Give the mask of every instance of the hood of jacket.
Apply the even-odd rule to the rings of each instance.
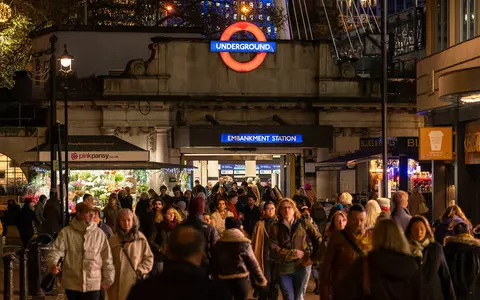
[[[251,241],[247,238],[245,236],[241,230],[237,229],[229,229],[224,231],[222,236],[218,241],[218,242],[237,243],[250,243]]]
[[[397,252],[392,250],[386,249],[378,249],[369,253],[368,258],[370,263],[374,269],[378,272],[380,277],[384,277],[389,279],[398,280],[405,280],[412,277],[416,273],[420,267],[416,259],[412,256]]]
[[[93,222],[87,225],[84,221],[81,221],[76,218],[72,218],[74,219],[70,222],[70,224],[74,230],[84,233],[85,232],[95,230],[93,229],[97,228],[97,224],[96,224]]]
[[[480,240],[476,239],[470,235],[468,234],[462,234],[454,236],[449,236],[445,237],[444,242],[446,246],[449,243],[455,243],[464,244],[470,246],[479,247],[480,249]]]

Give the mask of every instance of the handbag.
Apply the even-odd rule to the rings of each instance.
[[[50,272],[48,272],[43,278],[41,282],[41,287],[44,291],[48,292],[52,291],[55,285],[57,277],[58,277],[60,273],[59,273],[55,275]],[[63,258],[60,258],[58,262],[57,263],[57,267],[61,267],[63,262]]]
[[[352,241],[345,230],[341,230],[341,232],[346,240],[350,245],[355,252],[356,252],[358,256],[362,257],[366,255],[365,254],[358,246],[354,241]]]
[[[124,253],[130,265],[134,271],[136,275],[137,281],[138,282],[142,281],[146,279],[147,279],[148,275],[144,275],[139,272],[134,266],[129,256],[124,247],[125,245],[125,244],[121,246],[122,250]]]

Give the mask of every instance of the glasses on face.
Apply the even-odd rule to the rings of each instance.
[[[273,208],[266,208],[265,210],[269,211],[273,211],[276,209],[272,207]]]

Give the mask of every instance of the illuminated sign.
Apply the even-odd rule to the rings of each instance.
[[[295,144],[303,143],[303,136],[300,134],[221,134],[221,143],[235,143],[258,144],[286,144],[290,143]]]
[[[239,72],[249,72],[255,69],[261,65],[265,59],[267,52],[273,53],[276,52],[276,42],[267,42],[265,35],[259,27],[249,22],[238,22],[227,27],[221,36],[219,41],[211,41],[210,46],[210,51],[215,52],[219,52],[222,59],[227,66],[233,70]],[[231,37],[236,33],[242,31],[246,31],[251,33],[256,38],[257,42],[239,41],[230,41]],[[240,62],[236,60],[231,56],[230,52],[252,52],[257,54],[253,59],[247,62]]]

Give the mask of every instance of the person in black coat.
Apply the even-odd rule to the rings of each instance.
[[[23,207],[21,209],[18,214],[17,225],[20,235],[23,244],[25,248],[27,247],[29,242],[34,234],[34,223],[39,225],[40,221],[37,217],[33,208],[33,201],[29,198],[25,198]]]
[[[444,250],[447,263],[449,267],[456,294],[458,300],[470,300],[479,299],[480,294],[479,290],[480,270],[480,241],[472,237],[469,232],[469,226],[465,223],[458,223],[454,228],[455,236],[447,236],[445,239],[445,245]]]
[[[7,210],[5,213],[3,221],[3,229],[4,227],[3,236],[7,236],[8,231],[8,227],[15,226],[17,225],[17,221],[18,213],[19,213],[21,209],[19,205],[13,199],[9,199],[7,203]]]
[[[260,209],[255,204],[257,199],[256,198],[255,194],[252,193],[247,195],[247,206],[243,209],[242,213],[244,214],[244,218],[243,225],[244,229],[248,234],[251,237],[253,233],[254,228],[256,224],[260,219],[261,215]]]
[[[149,278],[136,284],[131,290],[127,300],[149,299],[154,296],[160,299],[177,300],[199,299],[202,300],[221,300],[228,299],[227,291],[224,286],[217,282],[209,280],[206,275],[205,270],[200,266],[203,259],[205,244],[205,239],[201,232],[189,226],[179,226],[171,234],[168,252],[168,259],[165,263],[163,273]]]
[[[407,226],[405,233],[409,242],[412,253],[417,259],[421,266],[425,280],[429,299],[434,300],[453,300],[456,298],[450,275],[449,269],[446,261],[442,247],[439,243],[435,242],[432,231],[428,222],[423,216],[417,215],[412,218]]]
[[[378,299],[384,300],[397,299],[420,300],[427,300],[427,295],[423,275],[419,265],[415,258],[411,255],[409,245],[402,230],[396,222],[390,219],[383,219],[378,222],[373,233],[373,250],[369,253],[367,257],[360,257],[354,262],[346,276],[345,276],[333,295],[335,300]]]

